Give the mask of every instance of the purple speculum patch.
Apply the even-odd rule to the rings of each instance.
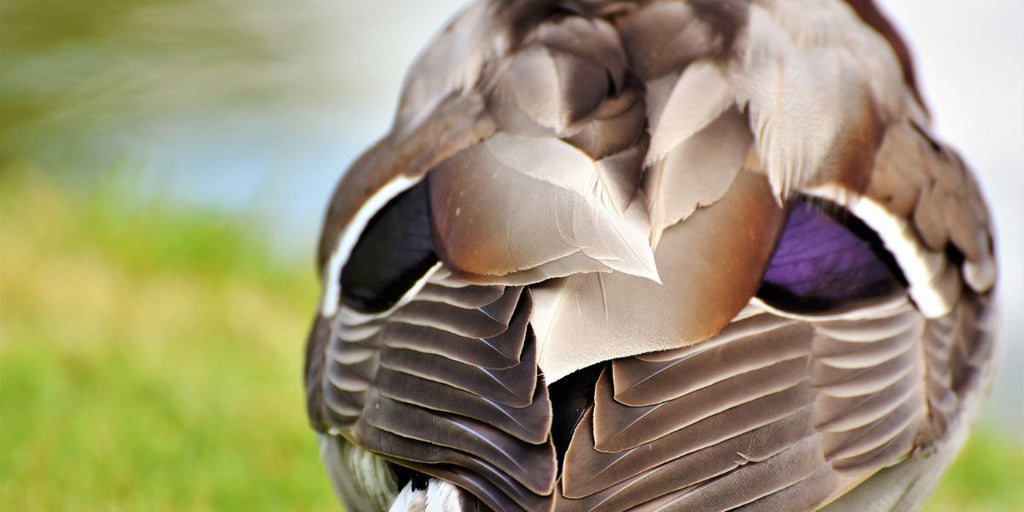
[[[895,262],[876,235],[858,219],[833,205],[800,198],[790,208],[786,224],[763,280],[758,296],[776,307],[802,312],[823,311],[842,306],[846,303],[886,295],[905,285],[905,280]]]

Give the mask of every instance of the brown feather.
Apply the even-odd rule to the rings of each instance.
[[[871,1],[823,2],[810,9],[794,3],[729,1],[480,0],[457,15],[415,62],[406,81],[391,132],[356,161],[333,194],[318,252],[325,295],[307,342],[306,388],[310,422],[327,437],[325,461],[339,490],[355,509],[379,508],[394,491],[392,464],[450,482],[493,510],[812,510],[828,505],[838,512],[861,510],[876,497],[885,512],[904,512],[922,501],[960,444],[991,370],[990,296],[996,277],[989,212],[971,171],[954,151],[931,137],[905,46]],[[880,298],[861,298],[812,314],[758,292],[781,237],[792,200],[821,198],[838,209],[834,218],[894,269],[893,293]],[[365,311],[340,300],[355,284],[337,279],[377,260],[348,253],[369,227],[411,185],[426,193],[429,205],[408,215],[425,226],[417,254],[436,266],[402,281],[388,310]],[[343,453],[373,461],[382,481],[357,480]]]

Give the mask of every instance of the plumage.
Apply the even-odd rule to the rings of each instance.
[[[722,201],[700,211],[685,223],[674,226],[664,234],[654,256],[662,276],[662,283],[619,273],[580,273],[538,291],[537,300],[547,312],[538,314],[536,322],[542,368],[554,379],[599,361],[677,347],[705,340],[721,329],[740,311],[757,288],[781,221],[781,212],[773,201],[766,182],[751,172],[742,172],[730,192]],[[730,231],[739,235],[708,239],[703,235],[714,230]],[[722,281],[717,272],[728,272],[732,278]]]
[[[651,212],[652,245],[657,245],[665,229],[692,215],[698,208],[710,206],[723,198],[736,178],[748,156],[752,141],[744,116],[733,107],[723,112],[697,132],[690,134],[652,164],[645,173],[643,189]]]
[[[430,43],[409,71],[391,131],[344,174],[328,206],[318,257],[323,293],[307,344],[305,382],[310,422],[321,435],[322,456],[342,501],[354,512],[679,510],[908,511],[920,506],[962,443],[992,373],[991,294],[997,279],[989,214],[979,187],[963,159],[932,135],[906,44],[870,0],[788,1],[708,0],[479,0],[464,8]]]

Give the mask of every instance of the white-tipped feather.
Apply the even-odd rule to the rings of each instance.
[[[810,195],[827,199],[843,206],[875,231],[898,263],[908,282],[908,292],[922,313],[929,318],[936,318],[949,314],[960,291],[958,274],[950,268],[943,253],[929,250],[921,244],[910,225],[905,219],[895,216],[871,198],[854,195],[842,188],[832,185],[804,190]]]
[[[428,282],[434,274],[443,268],[442,262],[437,262],[421,276],[417,280],[399,299],[393,306],[384,311],[376,313],[366,313],[358,311],[348,307],[345,307],[335,304],[335,311],[342,322],[348,326],[362,326],[371,322],[389,317],[396,311],[411,301],[422,289]],[[335,285],[337,287],[337,280],[336,278]],[[368,326],[370,329],[374,326]]]
[[[379,190],[365,202],[345,228],[341,230],[339,239],[336,243],[324,270],[323,284],[324,290],[321,313],[326,317],[332,316],[337,312],[340,301],[340,279],[342,268],[350,255],[364,229],[376,213],[381,209],[391,200],[420,181],[421,177],[410,177],[403,175],[398,175]]]

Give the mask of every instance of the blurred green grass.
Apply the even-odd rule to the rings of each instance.
[[[306,420],[300,375],[303,340],[317,296],[310,267],[273,261],[255,226],[216,212],[184,212],[166,204],[142,204],[122,185],[105,186],[93,191],[69,191],[37,172],[4,169],[0,207],[1,261],[0,315],[0,510],[337,510]]]
[[[100,510],[339,510],[321,466],[313,437],[306,424],[300,376],[303,341],[317,295],[310,263],[275,260],[257,225],[244,218],[211,211],[188,211],[160,201],[146,203],[131,193],[130,175],[112,173],[100,187],[72,187],[29,167],[0,168],[0,493],[0,509],[9,511]],[[927,509],[931,512],[994,512],[1024,510],[1024,443],[978,429]]]

